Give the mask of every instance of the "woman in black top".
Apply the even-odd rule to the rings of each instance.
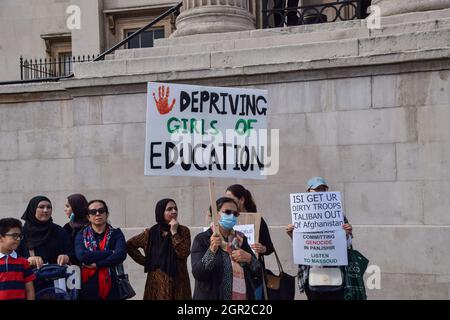
[[[226,191],[226,195],[234,200],[238,204],[238,208],[239,212],[251,212],[256,213],[257,211],[256,205],[251,194],[249,190],[245,189],[242,185],[236,184],[228,187]],[[259,233],[259,243],[255,243],[250,246],[254,251],[260,255],[269,255],[274,252],[274,247],[271,238],[267,224],[263,218],[261,218],[261,221]]]
[[[264,260],[264,256],[268,256],[274,252],[274,248],[267,224],[263,218],[261,217],[259,232],[259,242],[252,244],[251,247],[258,255],[258,260],[262,267],[262,274],[254,279],[257,299],[263,299],[263,295],[262,280],[264,276],[263,272],[265,268]],[[249,190],[239,184],[235,184],[228,187],[226,191],[226,195],[236,201],[240,212],[251,212],[256,213],[257,211],[256,205]]]
[[[72,194],[67,197],[65,205],[65,212],[70,221],[63,226],[70,239],[73,254],[69,257],[72,264],[80,265],[74,253],[74,243],[76,235],[81,229],[89,223],[87,216],[88,216],[88,203],[84,195],[80,194]]]
[[[17,251],[19,255],[25,257],[33,268],[41,268],[45,263],[64,265],[70,263],[70,256],[73,254],[69,238],[65,230],[61,227],[53,222],[51,217],[52,213],[52,205],[49,199],[43,196],[37,196],[31,199],[22,217],[25,222],[23,230],[24,237],[19,246]],[[36,292],[49,285],[45,284],[35,283],[36,288]]]

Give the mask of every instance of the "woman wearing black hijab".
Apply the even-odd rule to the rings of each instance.
[[[70,239],[72,251],[74,251],[74,243],[76,235],[81,229],[89,223],[87,216],[88,216],[88,203],[84,195],[80,194],[72,194],[67,197],[65,205],[65,212],[70,221],[63,226]],[[80,265],[74,254],[70,256],[70,260],[73,264]]]
[[[128,253],[133,260],[139,264],[144,266],[147,277],[144,294],[144,300],[182,300],[191,299],[191,293],[190,282],[187,267],[187,258],[190,253],[191,238],[190,237],[190,230],[186,227],[179,224],[177,219],[178,215],[178,209],[174,200],[170,199],[162,199],[156,205],[155,212],[156,224],[142,233],[132,238],[127,241],[127,249]],[[145,255],[140,252],[139,248],[144,249]]]
[[[58,225],[54,224],[51,217],[52,213],[52,206],[50,201],[47,197],[41,196],[37,196],[31,199],[22,217],[25,222],[23,230],[24,237],[17,251],[20,256],[25,257],[33,268],[41,268],[44,263],[64,265],[70,262],[71,249],[68,235],[63,228]],[[40,290],[37,287],[36,291]]]

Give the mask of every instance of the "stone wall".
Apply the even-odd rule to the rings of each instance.
[[[269,90],[270,106],[269,127],[280,128],[280,172],[266,181],[218,180],[216,193],[220,194],[228,185],[236,182],[243,183],[252,191],[258,206],[269,224],[275,244],[288,271],[294,273],[291,245],[282,227],[290,222],[288,193],[304,191],[305,180],[314,175],[321,175],[327,178],[333,190],[341,190],[344,195],[346,212],[355,229],[354,245],[382,270],[381,290],[369,290],[369,298],[449,298],[448,269],[450,257],[448,246],[450,221],[444,213],[450,210],[448,195],[449,191],[450,132],[447,124],[450,105],[450,67],[442,64],[443,70],[385,75],[368,75],[360,77],[280,82],[280,76],[235,79],[239,85],[249,81],[248,86]],[[145,127],[145,84],[97,87],[95,95],[86,88],[46,91],[25,96],[3,95],[0,107],[0,169],[2,176],[0,185],[1,215],[19,217],[24,210],[29,198],[38,193],[48,195],[53,200],[55,221],[62,224],[66,221],[63,212],[64,199],[72,192],[82,192],[89,198],[104,198],[110,206],[112,225],[124,228],[128,238],[154,223],[153,207],[158,199],[169,195],[177,200],[182,223],[191,227],[193,237],[205,224],[205,210],[208,204],[207,182],[203,179],[180,177],[144,177],[143,170]],[[132,281],[141,294],[144,277],[142,269],[128,259],[127,265],[132,273]],[[223,85],[221,80],[209,80],[209,85]],[[188,83],[204,82],[193,79]]]
[[[448,11],[429,16],[430,20],[405,26],[403,18],[393,17],[385,28],[371,32],[354,22],[273,30],[209,35],[160,41],[157,48],[117,53],[107,61],[75,66],[76,78],[57,83],[0,87],[0,216],[20,217],[31,197],[37,194],[46,194],[53,201],[55,222],[66,223],[63,208],[67,194],[82,192],[90,199],[102,198],[109,204],[112,224],[124,229],[127,238],[154,224],[154,207],[157,200],[167,196],[175,198],[180,209],[180,221],[191,228],[193,239],[206,223],[205,212],[209,202],[207,180],[187,177],[147,177],[143,176],[146,102],[146,81],[152,81],[268,89],[270,102],[269,128],[280,129],[280,171],[265,181],[217,179],[215,192],[220,195],[229,184],[242,183],[250,189],[269,226],[274,243],[288,273],[297,272],[292,260],[292,245],[283,228],[290,220],[288,193],[304,191],[307,179],[316,175],[325,176],[332,189],[343,192],[345,211],[354,228],[354,246],[368,257],[381,271],[381,289],[368,290],[369,299],[450,299],[450,293],[450,235],[449,202],[450,186],[450,63],[448,45]],[[127,258],[126,266],[140,299],[145,281],[144,269]],[[269,257],[268,266],[275,271],[275,261]],[[297,294],[297,299],[304,299],[304,295]]]

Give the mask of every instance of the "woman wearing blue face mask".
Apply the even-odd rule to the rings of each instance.
[[[73,254],[70,255],[70,260],[73,264],[80,265],[75,255],[74,250],[74,241],[77,233],[85,226],[89,223],[87,216],[88,214],[88,203],[85,197],[81,194],[72,194],[67,197],[64,210],[66,215],[69,219],[69,222],[64,225],[63,227],[66,231],[70,239]]]
[[[215,230],[213,223],[208,230],[197,235],[193,242],[191,253],[192,272],[195,279],[194,299],[199,300],[255,300],[255,290],[253,282],[253,277],[261,273],[261,266],[250,247],[244,234],[233,229],[237,222],[238,211],[238,207],[235,201],[230,198],[224,197],[216,200],[219,230]]]

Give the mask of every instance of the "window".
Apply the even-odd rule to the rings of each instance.
[[[58,59],[59,67],[58,65],[60,75],[65,76],[71,74],[72,70],[72,53],[70,52],[66,52],[64,53],[59,53]]]
[[[102,11],[105,15],[104,25],[105,29],[105,47],[108,48],[118,43],[137,30],[143,27],[166,11],[172,6],[162,5],[155,5],[135,7],[113,8],[109,8]],[[132,48],[138,48],[153,47],[155,39],[162,38],[170,36],[174,29],[174,22],[175,16],[172,14],[158,22],[150,28],[132,40],[129,44],[122,47],[121,49]]]
[[[134,38],[129,41],[127,47],[128,49],[141,48],[153,47],[154,39],[164,38],[164,29],[162,28],[157,28],[159,29],[148,30],[143,32]],[[135,30],[126,30],[124,36],[127,37],[134,33],[137,29]]]

